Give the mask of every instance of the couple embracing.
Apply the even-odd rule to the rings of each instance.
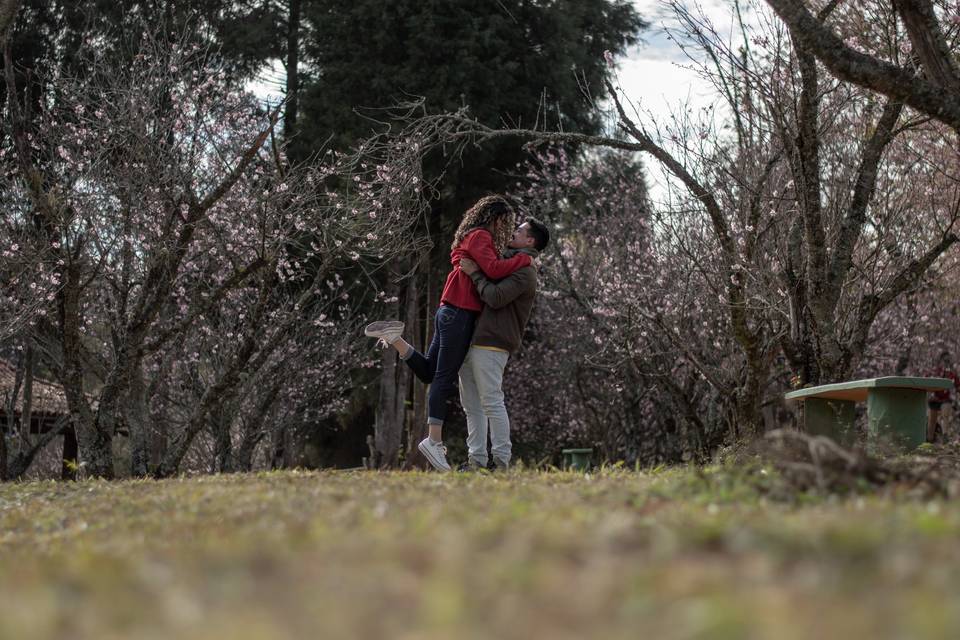
[[[469,458],[463,469],[474,470],[488,467],[488,423],[493,461],[497,469],[507,470],[511,459],[510,425],[502,387],[504,370],[510,355],[518,349],[533,305],[537,286],[537,257],[550,241],[546,225],[530,217],[517,227],[514,209],[502,196],[488,196],[481,199],[464,214],[451,246],[451,271],[447,277],[435,318],[432,340],[426,354],[418,352],[402,338],[404,323],[391,320],[374,322],[366,327],[365,333],[394,348],[421,381],[430,385],[428,397],[428,435],[417,447],[435,469],[450,471],[441,432],[447,415],[447,402],[458,390],[467,420]]]

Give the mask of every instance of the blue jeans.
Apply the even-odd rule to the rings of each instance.
[[[478,313],[445,304],[440,306],[436,312],[434,333],[426,356],[412,349],[404,360],[420,380],[431,385],[428,397],[428,424],[443,424],[447,414],[447,400],[458,393],[458,374],[468,351]]]

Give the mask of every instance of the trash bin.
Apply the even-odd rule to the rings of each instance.
[[[591,462],[592,448],[574,448],[562,450],[563,458],[563,469],[573,471],[589,471],[591,467]]]

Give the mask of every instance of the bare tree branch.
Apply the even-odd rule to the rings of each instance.
[[[893,5],[903,22],[912,43],[914,54],[918,57],[927,77],[955,94],[960,93],[960,78],[950,50],[937,21],[932,4],[929,0],[893,0]]]
[[[823,25],[807,8],[802,0],[767,0],[767,2],[788,26],[795,39],[814,54],[836,77],[884,94],[921,112],[936,118],[955,129],[960,131],[960,94],[945,91],[942,85],[917,76],[912,72],[849,47],[831,30]]]
[[[10,31],[23,0],[2,0],[0,3],[0,46],[5,46],[8,40]]]
[[[903,108],[902,102],[888,101],[884,106],[883,111],[874,131],[867,143],[858,170],[852,201],[842,223],[831,261],[828,281],[832,306],[836,305],[840,289],[852,263],[853,252],[866,220],[866,212],[875,192],[878,168],[883,152],[894,136],[894,128]]]

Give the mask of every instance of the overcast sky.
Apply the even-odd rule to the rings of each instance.
[[[708,83],[698,77],[691,68],[691,62],[675,43],[667,38],[667,29],[677,24],[672,12],[662,0],[634,0],[635,6],[651,26],[643,35],[644,42],[628,54],[627,58],[618,63],[620,85],[628,98],[634,103],[645,119],[667,120],[672,112],[686,104],[696,109],[716,101],[716,97]],[[691,7],[698,6],[722,35],[729,32],[731,21],[729,4],[720,0],[703,0],[686,4]],[[665,197],[664,176],[657,163],[647,156],[648,185],[654,205]]]
[[[675,23],[672,13],[662,0],[634,0],[634,4],[651,27],[643,33],[643,43],[630,51],[625,59],[618,61],[618,80],[626,95],[648,120],[652,118],[665,121],[671,112],[686,104],[696,109],[716,100],[711,88],[690,69],[690,62],[676,44],[667,38],[666,29]],[[250,88],[262,99],[274,101],[279,98],[283,81],[283,70],[278,61],[274,69],[265,71],[258,81],[251,83]],[[689,7],[699,6],[717,27],[721,34],[729,30],[730,18],[729,4],[721,0],[701,0],[687,3]],[[651,198],[656,202],[664,196],[663,176],[655,162],[647,160]]]
[[[643,34],[643,43],[632,50],[626,59],[619,62],[618,66],[621,85],[629,98],[640,105],[642,109],[660,113],[689,99],[698,104],[705,102],[709,93],[707,85],[697,78],[694,72],[688,69],[691,63],[675,43],[668,39],[666,29],[676,24],[672,13],[661,0],[635,0],[634,4],[650,26]],[[727,21],[727,12],[717,0],[709,0],[700,4],[712,9],[706,13],[716,22]]]

